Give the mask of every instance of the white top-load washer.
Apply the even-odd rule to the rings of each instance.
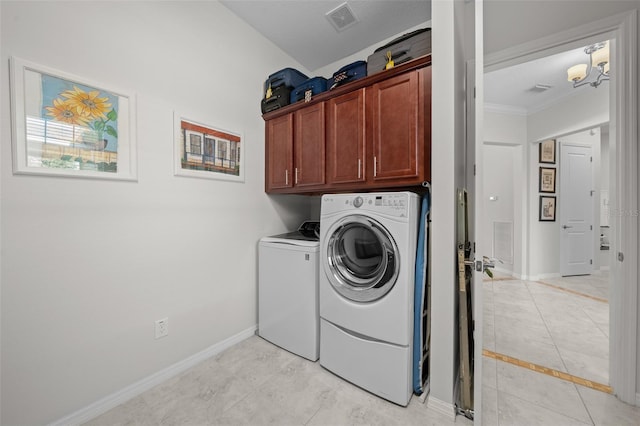
[[[258,334],[265,339],[293,353],[313,361],[319,360],[319,322],[318,289],[319,265],[318,259],[319,247],[319,240],[318,236],[319,222],[304,222],[298,231],[262,238],[259,243],[258,323]]]
[[[419,216],[419,195],[409,192],[372,193],[323,195],[321,204],[320,261],[320,362],[322,366],[359,386],[400,405],[407,405],[412,394],[412,355],[415,261]]]

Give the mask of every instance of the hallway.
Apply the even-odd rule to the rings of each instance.
[[[624,404],[608,393],[609,329],[608,275],[598,275],[556,278],[539,281],[523,281],[499,276],[484,281],[483,421],[484,425],[552,424],[557,425],[640,425],[640,409]]]

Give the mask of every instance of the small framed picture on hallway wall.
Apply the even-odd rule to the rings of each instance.
[[[540,196],[539,221],[555,221],[556,215],[556,196],[546,196],[542,195],[544,196]]]
[[[549,139],[544,141],[539,144],[539,162],[549,164],[556,164],[556,139]]]
[[[556,193],[556,168],[539,167],[539,191],[545,193]]]

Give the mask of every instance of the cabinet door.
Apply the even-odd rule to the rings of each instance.
[[[419,118],[419,82],[418,72],[414,71],[391,78],[375,84],[368,89],[368,123],[372,133],[371,137],[373,146],[373,181],[400,180],[411,182],[419,181],[420,161],[424,154],[424,131],[418,127],[424,123],[424,119]]]
[[[289,114],[270,120],[266,121],[265,150],[266,159],[265,178],[265,187],[266,193],[273,189],[290,188],[293,186],[293,114]]]
[[[327,178],[330,184],[340,184],[364,182],[365,178],[365,88],[353,91],[327,101]]]
[[[295,111],[294,116],[295,131],[294,132],[294,166],[294,186],[299,187],[321,185],[325,183],[325,104],[322,102],[317,104]]]

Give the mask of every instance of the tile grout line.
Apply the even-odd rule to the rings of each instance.
[[[483,348],[483,356],[484,356],[511,364],[553,377],[586,387],[591,389],[610,394],[614,393],[613,392],[610,386],[595,382],[576,376],[536,364],[491,351]]]
[[[519,281],[519,279],[512,277],[499,277],[495,278],[485,278],[484,277],[483,282],[504,281]]]
[[[531,282],[543,285],[562,291],[576,295],[591,299],[597,301],[605,303],[609,303],[610,302],[606,299],[590,295],[573,290],[541,281],[529,281]]]

